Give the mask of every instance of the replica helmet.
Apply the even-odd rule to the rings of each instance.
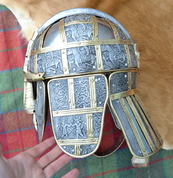
[[[50,109],[51,120],[53,132],[57,143],[64,152],[73,157],[78,158],[85,157],[95,153],[100,144],[102,135],[105,111],[106,105],[108,104],[113,117],[118,128],[121,129],[131,152],[134,156],[142,158],[149,156],[157,151],[162,145],[162,140],[152,124],[148,115],[140,99],[136,94],[136,79],[139,66],[139,53],[131,37],[125,28],[115,19],[111,16],[103,12],[94,9],[82,8],[78,8],[62,12],[54,16],[50,19],[37,31],[29,42],[23,71],[25,72],[24,85],[24,105],[26,112],[33,115],[34,123],[39,135],[40,142],[43,136],[47,110]]]

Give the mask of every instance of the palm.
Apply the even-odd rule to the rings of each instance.
[[[49,148],[55,144],[55,142],[54,138],[50,138],[28,150],[19,154],[12,158],[8,160],[5,160],[2,155],[2,147],[1,145],[0,152],[0,177],[7,178],[5,177],[12,178],[21,178],[19,177],[26,178],[48,178],[52,176],[66,164],[70,161],[72,160],[72,158],[66,154],[62,154],[62,152],[58,146],[56,145],[53,149],[43,156],[37,161],[35,160],[39,157]],[[74,178],[78,176],[79,172],[76,168],[65,175],[64,177],[67,177]]]

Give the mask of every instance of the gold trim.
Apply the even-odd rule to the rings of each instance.
[[[98,113],[102,113],[104,108],[102,107],[97,107],[93,108],[83,108],[75,109],[67,110],[63,110],[53,111],[53,117],[64,116],[74,115],[83,114]]]
[[[91,76],[90,78],[89,76],[89,82],[90,90],[91,104],[91,108],[97,107],[97,102],[96,91],[95,80],[95,76]]]
[[[64,23],[65,26],[73,25],[78,24],[82,24],[80,23],[85,24],[91,24],[93,22],[91,21],[82,21],[76,20],[78,21],[73,21]]]
[[[145,127],[143,122],[142,121],[140,116],[130,97],[128,97],[130,96],[126,97],[128,103],[137,121],[141,129],[144,134],[144,136],[146,139],[152,151],[156,150],[155,149],[155,147],[150,137],[148,132]]]
[[[88,138],[94,138],[94,134],[93,121],[93,115],[91,114],[87,114],[87,128],[88,134]]]
[[[81,154],[81,150],[80,145],[75,145],[75,155],[76,155],[80,156]]]
[[[35,31],[33,34],[33,35],[30,41],[28,42],[27,49],[25,57],[24,67],[23,68],[23,72],[26,73],[27,71],[27,67],[30,56],[33,43],[38,36],[38,32]]]
[[[148,129],[157,147],[159,147],[160,143],[158,140],[157,138],[156,140],[157,136],[154,132],[154,131],[151,127],[151,126],[147,120],[147,119],[139,105],[134,96],[132,96],[132,99],[139,111]]]
[[[114,24],[108,20],[105,21],[109,24],[113,31],[115,39],[120,39],[119,33],[118,32]]]
[[[45,30],[42,34],[40,38],[39,44],[39,48],[40,48],[44,47],[42,46],[43,44],[43,40],[44,42],[45,35],[50,28],[50,26],[46,29]]]
[[[96,40],[98,40],[98,22],[96,17],[94,16],[92,16],[93,28],[93,38],[94,42]]]
[[[62,43],[66,43],[67,41],[64,27],[64,19],[63,19],[59,21],[59,27],[60,35]]]
[[[114,72],[110,74],[125,72],[136,72],[140,69],[136,68],[128,68],[126,69],[121,69],[105,70],[95,71],[91,72],[81,73],[73,73],[56,75],[48,77],[43,77],[42,81],[43,80],[48,79],[54,79],[58,78],[56,79],[61,79],[63,77],[75,77],[83,75],[83,76],[86,75],[104,74],[105,73]],[[36,75],[38,75],[30,72],[28,72],[26,73],[30,73]],[[28,78],[29,81],[33,79],[32,78]],[[39,73],[43,75],[45,73]]]
[[[131,116],[127,107],[125,103],[124,98],[120,98],[119,100],[124,111],[127,117],[129,123],[136,138],[139,146],[141,150],[143,155],[146,156],[149,154],[147,153],[144,145],[140,136],[140,134],[139,134],[137,129]]]
[[[138,50],[138,45],[137,44],[133,44],[134,50],[136,55],[138,68],[140,68],[140,52]]]
[[[104,70],[103,60],[102,57],[101,46],[100,45],[96,45],[95,48],[96,53],[97,67],[99,71],[102,70]]]
[[[128,90],[131,90],[132,87],[131,82],[131,72],[128,72]]]
[[[32,83],[25,80],[27,79],[24,77],[24,96],[23,100],[24,106],[25,111],[29,114],[33,114],[34,112],[34,101],[33,92]]]
[[[127,44],[124,45],[126,51],[128,64],[128,67],[131,67],[131,58],[129,48]]]
[[[73,79],[68,79],[68,83],[69,95],[70,109],[71,111],[71,109],[75,109],[75,94],[74,87],[74,83]]]
[[[99,39],[94,41],[92,40],[88,41],[74,42],[64,43],[60,43],[55,46],[46,47],[39,49],[35,51],[36,50],[32,50],[31,54],[33,55],[36,54],[44,53],[48,52],[53,51],[64,49],[79,47],[87,46],[104,45],[115,44],[119,44],[132,45],[130,40],[115,39],[111,39],[105,40],[103,39],[99,40]]]
[[[131,89],[133,90],[130,90],[123,92],[112,94],[110,96],[110,100],[114,100],[118,99],[132,95],[136,93],[136,89]]]
[[[69,69],[67,55],[67,49],[62,49],[61,52],[62,58],[62,62],[64,73],[65,74],[69,74]],[[60,44],[62,45],[67,43],[67,42],[64,26],[64,19],[60,20],[59,24],[59,28],[60,34],[61,42]]]
[[[58,144],[62,146],[65,145],[87,145],[94,144],[98,144],[99,140],[98,138],[89,138],[85,139],[72,139],[60,140],[59,139]]]

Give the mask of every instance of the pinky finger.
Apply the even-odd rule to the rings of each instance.
[[[75,169],[72,170],[62,177],[63,178],[77,178],[79,175],[79,170],[75,168]]]

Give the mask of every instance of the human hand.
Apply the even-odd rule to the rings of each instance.
[[[65,165],[73,159],[73,158],[67,155],[62,153],[61,149],[60,149],[57,144],[53,149],[43,156],[37,161],[35,160],[39,157],[49,148],[55,144],[55,139],[52,137],[48,139],[30,149],[29,149],[24,152],[20,153],[12,158],[7,160],[3,157],[2,152],[2,144],[0,141],[0,177],[7,178],[49,178],[52,176]],[[79,174],[79,170],[77,169],[73,169],[73,170],[67,173],[63,178],[76,178]]]

